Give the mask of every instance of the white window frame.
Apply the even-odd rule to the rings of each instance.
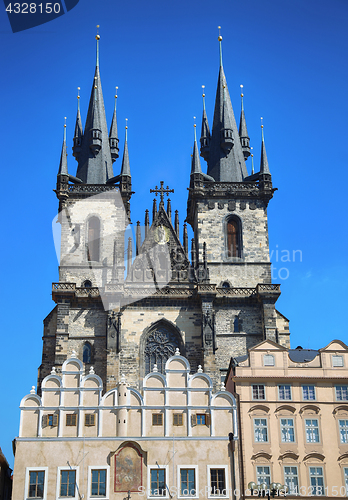
[[[228,466],[226,465],[207,465],[207,469],[208,489],[208,494],[207,498],[211,499],[222,498],[229,498],[229,483]],[[211,493],[211,469],[224,469],[225,473],[225,494],[215,495]]]
[[[252,384],[251,387],[252,395],[252,399],[256,401],[265,401],[266,399],[266,392],[265,385],[263,384]],[[263,387],[264,398],[257,397],[256,399],[254,396],[254,386],[258,387],[258,393],[259,391],[259,387]]]
[[[333,353],[332,358],[332,366],[333,368],[338,367],[344,367],[344,360],[343,355],[334,355]]]
[[[279,384],[278,387],[278,399],[281,401],[288,401],[292,400],[292,388],[290,384]],[[286,388],[289,387],[290,391],[290,397],[288,398],[286,397],[282,398],[281,395],[281,388]],[[284,395],[285,397],[285,393],[286,389],[284,389]]]
[[[178,465],[177,468],[177,498],[184,499],[186,499],[199,498],[199,485],[198,466],[196,465]],[[180,471],[183,469],[194,469],[195,471],[195,495],[182,495],[181,492],[181,475]]]
[[[57,467],[57,479],[56,498],[59,500],[64,500],[68,499],[79,500],[79,467],[75,466],[67,467],[68,466],[64,466],[60,467]],[[61,476],[61,472],[64,471],[75,471],[76,475],[75,497],[65,497],[67,496],[62,497],[60,496]]]
[[[320,496],[325,496],[325,485],[324,474],[324,470],[323,466],[311,465],[310,464],[308,468],[309,480],[309,487],[312,488],[311,479],[314,478],[318,477],[322,477],[323,481],[323,485],[319,487],[323,488],[322,489],[322,493],[319,495],[317,493],[317,492],[311,494],[310,496]],[[311,469],[320,469],[322,470],[322,474],[321,475],[311,474]]]
[[[284,443],[295,443],[295,429],[294,418],[282,417],[281,416],[279,422],[280,422],[281,442]],[[287,439],[283,440],[283,430],[285,430],[285,434],[289,436],[289,438],[292,434],[288,432],[288,428],[293,430],[293,440]],[[286,420],[287,422],[284,424],[282,424],[282,420]],[[290,426],[287,421],[292,421],[291,425]]]
[[[340,419],[338,420],[340,439],[340,443],[343,444],[348,444],[348,419]],[[341,422],[345,422],[342,427],[345,432],[345,436],[346,440],[342,440],[341,433]]]
[[[305,418],[305,425],[306,443],[309,444],[319,444],[321,441],[320,437],[319,420],[318,418]],[[318,441],[309,441],[307,438],[307,429],[310,430],[316,428],[317,428],[318,430]],[[311,425],[307,425],[308,420],[309,421],[315,421],[317,422],[317,426],[310,424]]]
[[[268,427],[268,422],[267,418],[261,417],[254,417],[253,419],[254,443],[267,443],[269,442]],[[266,429],[267,437],[266,435],[267,439],[265,440],[259,441],[261,440],[256,440],[256,428],[257,428],[255,420],[263,420],[266,422],[266,426],[261,427]]]
[[[283,467],[284,481],[284,485],[287,485],[289,489],[288,495],[299,495],[299,487],[300,489],[299,482],[298,465],[288,464],[284,464]],[[297,479],[297,493],[291,492],[290,486],[286,483],[286,478],[296,477]],[[286,475],[285,470],[286,467],[291,468],[295,468],[296,470],[296,475],[293,475],[291,472],[289,476]]]
[[[109,499],[110,489],[110,466],[108,465],[101,465],[99,466],[88,466],[88,470],[87,491],[87,497],[89,500],[104,499]],[[91,477],[92,470],[106,470],[106,496],[92,496],[91,494],[92,480],[92,475]]]
[[[346,385],[338,385],[336,386],[335,387],[335,395],[336,401],[348,401],[348,386]],[[337,389],[339,389],[342,396],[342,389],[346,391],[347,397],[345,398],[338,398],[337,395]]]
[[[29,493],[29,488],[30,472],[39,472],[43,471],[45,472],[44,477],[44,494],[42,498],[42,500],[47,500],[47,491],[48,471],[48,467],[28,467],[26,468],[25,481],[24,496],[24,500],[30,500]]]
[[[348,496],[348,467],[343,467],[344,487],[345,485],[346,491],[346,496]]]
[[[162,499],[167,499],[169,498],[168,483],[168,465],[148,465],[147,470],[147,486],[148,484],[147,493],[147,498]],[[164,495],[152,495],[151,492],[151,470],[155,470],[153,469],[164,469],[165,471],[165,478],[166,494]]]
[[[256,476],[256,484],[262,484],[262,482],[266,482],[267,486],[268,487],[269,487],[272,481],[271,466],[270,464],[265,464],[263,465],[256,465],[256,470],[255,468]],[[260,467],[265,468],[266,466],[269,470],[269,484],[267,484],[267,481],[259,480],[258,468],[262,468]],[[260,475],[261,477],[261,474]],[[268,475],[267,476],[268,478]]]
[[[268,366],[275,366],[275,356],[272,354],[264,354],[263,357],[263,364],[265,367]],[[265,361],[267,360],[268,362]]]
[[[302,386],[302,397],[303,401],[315,401],[316,399],[316,390],[315,385],[311,384],[305,384],[303,385]],[[304,392],[305,388],[310,388],[311,386],[313,389],[314,394],[314,398],[309,398],[311,397],[305,398]],[[308,396],[310,396],[310,390],[308,389]]]

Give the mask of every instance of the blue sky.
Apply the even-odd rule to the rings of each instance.
[[[218,3],[201,0],[167,2],[156,0],[125,2],[80,0],[77,6],[64,16],[39,27],[13,34],[4,10],[0,12],[0,37],[3,74],[1,85],[2,104],[0,125],[2,186],[1,205],[3,226],[1,251],[2,273],[2,328],[0,373],[0,445],[12,465],[11,441],[18,433],[20,400],[36,382],[42,347],[42,320],[52,310],[51,284],[59,278],[50,225],[59,207],[54,192],[62,141],[64,116],[67,116],[68,164],[70,173],[75,175],[77,164],[71,153],[76,107],[77,86],[81,87],[81,114],[85,119],[94,72],[96,23],[100,25],[100,67],[108,124],[112,117],[115,85],[119,87],[118,116],[120,143],[123,152],[125,117],[129,126],[129,151],[133,185],[132,220],[143,222],[145,208],[151,209],[153,196],[148,191],[162,180],[174,190],[171,208],[179,210],[181,225],[185,218],[193,135],[193,115],[200,126],[202,108],[201,85],[205,85],[208,118],[211,124],[219,64],[217,25],[222,25],[224,67],[237,121],[240,113],[240,84],[244,85],[246,119],[257,171],[260,159],[260,117],[263,116],[267,154],[276,192],[268,208],[270,241],[275,281],[281,283],[283,292],[276,306],[290,321],[291,345],[320,349],[336,337],[347,342],[345,315],[347,272],[346,190],[342,188],[347,165],[348,109],[347,99],[348,7],[346,0],[242,0],[222,0]],[[299,249],[294,262],[283,262],[280,258]],[[115,176],[120,171],[121,158],[114,165]]]

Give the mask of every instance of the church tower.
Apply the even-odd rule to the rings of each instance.
[[[238,131],[222,62],[222,51],[220,35],[220,63],[213,121],[210,131],[203,93],[203,112],[200,142],[200,154],[207,163],[207,173],[203,174],[195,130],[186,220],[193,230],[194,236],[190,246],[186,222],[181,231],[178,211],[172,212],[172,189],[162,181],[150,191],[154,194],[151,225],[149,209],[145,212],[143,228],[137,220],[134,239],[125,237],[130,218],[130,204],[132,189],[126,125],[124,150],[120,174],[114,177],[113,164],[119,156],[119,142],[116,111],[116,99],[111,125],[108,133],[99,68],[99,35],[97,35],[96,67],[85,125],[83,129],[79,102],[73,141],[73,155],[78,163],[76,177],[69,174],[67,161],[65,128],[56,192],[59,202],[58,222],[61,228],[61,243],[59,281],[53,284],[52,296],[57,305],[44,321],[43,357],[39,372],[39,387],[54,365],[58,373],[68,357],[74,353],[82,361],[85,374],[93,367],[101,378],[106,390],[114,389],[123,373],[131,387],[141,390],[144,377],[155,370],[164,373],[166,361],[177,352],[186,357],[194,374],[200,365],[217,388],[227,372],[230,358],[247,354],[247,349],[267,338],[289,347],[288,320],[274,308],[280,293],[280,286],[272,283],[269,253],[267,207],[274,193],[262,129],[260,172],[248,174],[246,164],[250,148],[243,101]]]

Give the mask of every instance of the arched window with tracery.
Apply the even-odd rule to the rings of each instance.
[[[88,222],[88,240],[87,247],[88,261],[100,261],[100,220],[96,217],[91,217]]]
[[[92,351],[92,350],[91,346],[89,342],[86,342],[83,347],[83,363],[87,363],[87,364],[91,363]]]
[[[180,341],[177,334],[176,334],[165,327],[161,326],[149,334],[146,340],[144,352],[145,364],[145,375],[152,372],[155,364],[157,365],[158,372],[163,373],[164,375],[166,361],[175,354],[176,348],[181,348]]]
[[[242,249],[241,246],[241,226],[240,221],[236,218],[231,218],[227,220],[227,242],[226,240],[227,246],[227,256],[230,258],[240,258]]]

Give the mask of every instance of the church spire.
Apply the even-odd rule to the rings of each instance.
[[[116,113],[117,93],[118,87],[116,87],[115,102],[114,111],[111,125],[109,135],[109,140],[112,162],[114,162],[119,156],[119,149],[118,145],[119,139],[118,140],[117,119]]]
[[[196,132],[196,124],[194,124],[194,142],[192,158],[191,167],[191,174],[201,174],[202,172],[200,160],[198,150]]]
[[[66,118],[65,116],[64,130],[63,141],[61,155],[59,168],[58,175],[68,175],[67,158],[66,139]]]
[[[245,116],[243,99],[244,95],[243,90],[243,85],[240,85],[241,91],[241,114],[240,116],[239,135],[245,160],[250,156],[250,138],[249,138],[247,129]]]
[[[105,184],[107,180],[112,178],[113,174],[111,154],[108,138],[108,134],[102,90],[99,68],[99,44],[100,36],[97,32],[96,39],[96,53],[97,51],[95,72],[83,138],[82,136],[81,152],[78,159],[77,177],[87,184]]]
[[[260,170],[260,174],[269,174],[270,176],[270,172],[268,162],[265,145],[264,137],[263,122],[262,123],[263,118],[261,118],[261,128],[262,136],[261,155]]]
[[[200,141],[201,145],[200,150],[201,156],[207,161],[209,157],[210,132],[207,115],[206,113],[205,102],[205,87],[204,85],[202,86],[203,92],[202,96],[203,100],[203,105],[202,124]]]
[[[83,132],[81,116],[80,111],[80,87],[78,87],[77,104],[78,104],[77,108],[77,112],[75,128],[74,136],[73,141],[73,156],[76,158],[77,162],[81,152],[81,148]]]
[[[242,147],[238,139],[239,135],[225,76],[222,61],[222,37],[219,33],[220,64],[212,130],[210,143],[207,173],[217,181],[236,182],[242,182],[248,174],[245,163]]]
[[[125,140],[123,157],[121,171],[121,176],[126,176],[131,177],[129,159],[128,147],[127,136],[128,125],[126,125],[125,128]],[[128,118],[127,120],[126,118],[126,124],[127,122]]]

